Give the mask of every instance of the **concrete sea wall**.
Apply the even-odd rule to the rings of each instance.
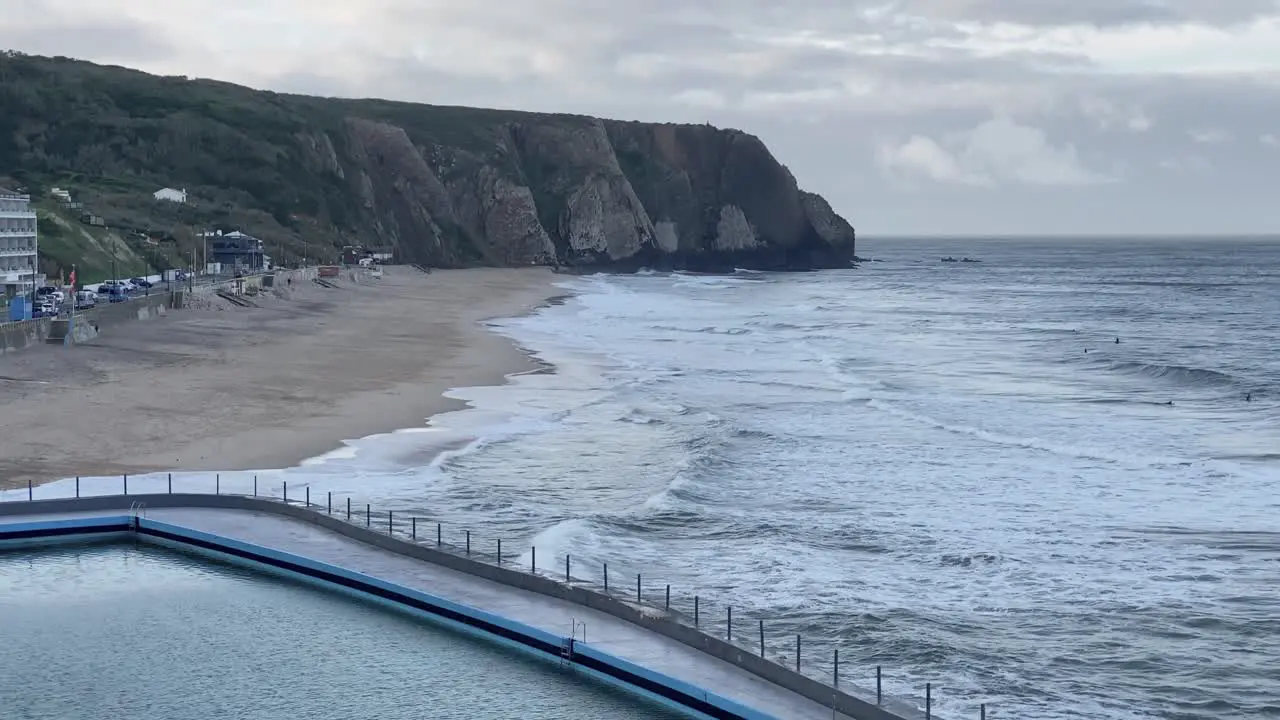
[[[183,294],[179,292],[170,293],[166,291],[132,299],[126,302],[101,304],[93,308],[75,313],[72,322],[72,342],[86,342],[96,336],[100,330],[129,322],[164,316],[172,308],[181,307]],[[40,318],[0,324],[0,354],[17,351],[48,342],[64,343],[67,335],[67,319]]]
[[[584,642],[550,633],[482,610],[316,560],[209,533],[133,515],[124,515],[0,524],[0,547],[69,539],[97,539],[133,532],[142,540],[199,553],[307,581],[391,605],[464,632],[497,641],[509,647],[546,659],[570,664],[596,678],[695,717],[734,720],[770,720],[770,716],[693,685],[647,669],[595,649]]]
[[[45,342],[49,335],[51,324],[51,318],[40,318],[0,324],[0,354],[21,350]]]
[[[0,517],[34,513],[97,512],[128,509],[135,502],[145,503],[148,508],[213,508],[272,513],[314,524],[346,537],[401,555],[415,558],[499,583],[570,602],[608,614],[677,641],[741,668],[776,685],[858,720],[900,720],[920,717],[921,713],[901,702],[887,699],[879,705],[831,686],[673,619],[585,587],[563,583],[548,577],[530,574],[516,568],[493,565],[426,545],[407,541],[373,529],[352,524],[315,506],[309,507],[251,495],[160,494],[100,496],[83,498],[0,503]]]

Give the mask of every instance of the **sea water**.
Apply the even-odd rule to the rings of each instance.
[[[356,718],[479,720],[484,718],[669,720],[678,716],[629,695],[502,648],[337,594],[142,544],[63,546],[50,550],[0,551],[0,718],[7,720],[66,720],[70,718],[129,718],[133,720],[203,720],[214,717],[247,720],[344,720]]]
[[[1280,322],[1280,243],[1226,238],[1210,240],[869,241],[859,251],[875,260],[857,269],[801,274],[595,276],[565,280],[566,302],[493,326],[554,366],[554,372],[523,375],[506,387],[458,390],[475,408],[440,418],[433,429],[366,438],[299,468],[262,476],[263,491],[334,495],[444,521],[447,533],[503,538],[514,562],[550,564],[572,555],[575,575],[599,578],[608,561],[615,585],[630,586],[639,571],[652,598],[669,585],[681,610],[698,594],[706,628],[723,633],[727,606],[733,605],[735,640],[755,649],[757,620],[765,620],[769,656],[791,664],[795,635],[803,636],[805,672],[830,679],[832,649],[840,648],[842,681],[869,685],[882,665],[886,691],[920,697],[931,682],[937,710],[948,718],[976,717],[978,703],[988,703],[993,716],[1041,719],[1256,718],[1280,713]],[[222,477],[223,488],[246,489],[247,476]],[[982,262],[940,262],[945,255]]]

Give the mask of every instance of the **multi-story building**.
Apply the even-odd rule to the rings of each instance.
[[[233,269],[238,271],[255,272],[265,269],[268,258],[265,254],[263,241],[257,238],[238,231],[234,231],[225,234],[219,233],[211,237],[206,235],[209,261],[220,264],[229,270]]]
[[[0,189],[0,289],[6,297],[29,293],[44,282],[44,278],[38,274],[38,249],[36,212],[31,208],[29,195]]]

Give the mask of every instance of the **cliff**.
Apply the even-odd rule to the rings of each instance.
[[[163,241],[152,254],[158,264],[180,263],[198,228],[242,229],[264,239],[274,256],[328,258],[346,243],[392,248],[402,261],[436,266],[554,264],[596,269],[783,270],[848,267],[854,256],[854,230],[822,197],[799,190],[795,179],[758,138],[744,132],[700,126],[622,122],[589,117],[282,95],[212,81],[165,77],[67,59],[6,54],[0,60],[0,172],[37,192],[61,186],[109,226]],[[191,200],[187,205],[157,202],[150,194],[161,187],[185,188]]]

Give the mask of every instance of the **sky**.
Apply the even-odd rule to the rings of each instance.
[[[286,92],[579,113],[623,119],[703,123],[742,129],[760,136],[805,188],[822,194],[865,235],[1255,234],[1280,232],[1280,0],[650,0],[646,2],[587,0],[185,0],[2,0],[0,48],[123,65],[161,74],[206,77]]]

